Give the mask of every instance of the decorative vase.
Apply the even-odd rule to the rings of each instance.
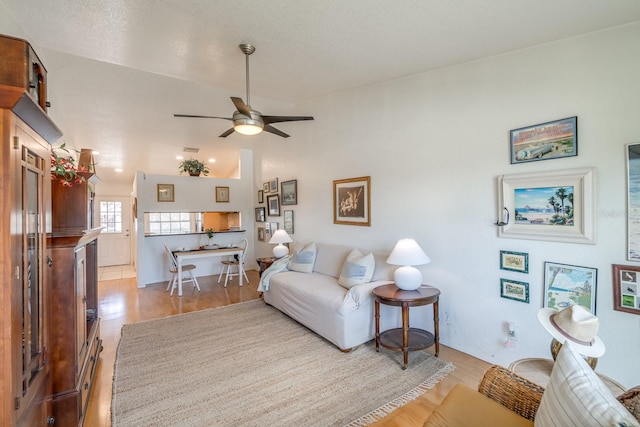
[[[189,171],[189,175],[192,176],[200,176],[201,172],[199,171],[195,172]]]
[[[552,355],[554,362],[563,344],[554,338],[553,338],[550,345],[550,348]],[[586,356],[582,355],[583,358],[591,368],[595,370],[598,360],[598,358]]]

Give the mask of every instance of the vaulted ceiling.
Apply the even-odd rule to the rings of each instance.
[[[0,0],[34,45],[41,49],[55,89],[50,95],[54,104],[50,114],[60,123],[69,146],[93,148],[101,152],[98,158],[102,179],[131,182],[134,170],[172,174],[177,173],[176,155],[186,146],[202,148],[198,158],[217,157],[214,173],[221,176],[232,170],[223,154],[266,140],[275,140],[279,137],[265,133],[253,137],[234,134],[225,140],[216,137],[229,127],[229,122],[218,120],[199,122],[173,118],[172,112],[230,117],[234,109],[229,96],[245,97],[244,57],[237,45],[248,41],[258,48],[251,58],[251,90],[253,107],[267,114],[314,114],[297,108],[296,104],[326,95],[391,80],[640,20],[640,2],[633,0],[454,0],[181,0],[54,0]],[[279,126],[292,136],[286,143],[295,143],[295,131],[314,122],[299,122]],[[150,152],[167,157],[165,162],[149,161]],[[121,175],[111,171],[116,166],[125,169]]]

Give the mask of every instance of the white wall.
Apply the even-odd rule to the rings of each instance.
[[[626,261],[625,143],[640,142],[640,83],[640,23],[638,23],[323,98],[301,105],[301,110],[313,113],[316,121],[289,126],[291,143],[269,142],[256,156],[256,186],[274,177],[298,180],[298,204],[294,207],[296,241],[318,240],[390,251],[398,238],[414,237],[433,261],[421,268],[426,282],[442,289],[440,307],[441,343],[502,366],[522,357],[549,357],[550,337],[535,318],[543,303],[543,261],[549,261],[598,268],[597,314],[601,324],[599,335],[607,345],[607,352],[599,361],[598,370],[629,386],[640,384],[640,316],[612,310],[611,263],[632,264]],[[504,174],[584,167],[597,167],[597,245],[586,245],[498,238],[495,224],[497,217],[497,176]],[[508,130],[578,115],[579,140],[577,157],[510,165]],[[332,224],[332,180],[371,175],[371,228]],[[526,275],[499,270],[499,250],[528,252],[531,271]],[[501,277],[530,283],[530,304],[501,298],[499,290]],[[519,341],[516,349],[505,349],[506,321],[516,322]],[[271,248],[263,243],[258,250],[263,254]]]
[[[163,246],[165,243],[171,249],[182,247],[194,248],[203,244],[202,235],[196,234],[169,236],[144,236],[144,212],[194,212],[217,211],[240,211],[242,229],[246,232],[217,233],[212,241],[217,244],[239,243],[242,238],[247,237],[249,244],[245,257],[247,269],[257,269],[254,259],[254,215],[252,201],[255,190],[253,182],[253,152],[242,149],[240,153],[240,170],[242,175],[240,179],[225,179],[183,176],[154,175],[137,172],[134,184],[134,190],[138,205],[138,216],[134,230],[137,253],[136,259],[138,279],[138,287],[144,287],[149,284],[170,280],[169,262]],[[220,259],[207,259],[193,261],[197,268],[197,276],[204,276],[219,273],[221,268]],[[174,184],[174,202],[157,202],[157,187],[157,183]],[[219,203],[215,201],[215,186],[229,186],[229,203]]]

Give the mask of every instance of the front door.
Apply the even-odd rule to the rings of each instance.
[[[98,263],[99,267],[117,265],[127,265],[131,263],[130,210],[130,201],[128,197],[96,197],[96,212],[97,218],[96,223],[100,226],[104,227],[98,239]]]

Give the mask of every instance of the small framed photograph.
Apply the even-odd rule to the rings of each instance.
[[[293,210],[285,210],[284,213],[284,230],[289,234],[293,234],[294,232],[294,217]]]
[[[278,191],[278,178],[274,178],[269,181],[269,192],[272,193],[277,193]]]
[[[264,203],[264,192],[263,190],[259,190],[258,193],[258,203]]]
[[[157,184],[157,202],[174,202],[174,184]]]
[[[285,181],[281,183],[281,205],[297,205],[297,180],[291,180],[289,181]]]
[[[614,305],[614,310],[640,315],[640,298],[639,294],[640,280],[640,266],[633,266],[613,264],[613,283]]]
[[[505,251],[500,250],[500,269],[505,270],[518,272],[528,274],[528,253]]]
[[[597,269],[593,268],[562,264],[550,262],[545,262],[544,275],[545,292],[544,303],[544,307],[558,309],[560,310],[571,305],[580,305],[589,310],[592,314],[596,315],[596,301]]]
[[[229,187],[216,186],[215,188],[216,192],[216,202],[223,202],[228,203],[229,201]]]
[[[271,233],[270,223],[266,222],[265,222],[264,226],[266,235]]]
[[[265,194],[269,193],[270,187],[269,182],[264,182],[263,185],[263,191]]]
[[[518,301],[526,303],[529,303],[529,283],[523,282],[500,278],[501,288],[501,297]]]
[[[504,175],[498,178],[498,237],[586,244],[595,244],[595,167],[551,171]]]
[[[272,194],[267,196],[268,214],[270,216],[280,216],[280,212],[279,199],[278,194]]]
[[[265,240],[265,228],[263,227],[258,227],[258,241],[264,242]]]
[[[577,156],[577,118],[576,116],[559,120],[516,129],[510,131],[510,140],[511,164],[567,157],[573,156]]]
[[[272,234],[276,232],[279,228],[279,223],[277,222],[271,222],[270,225],[271,232]]]
[[[365,226],[370,226],[371,221],[370,208],[370,176],[338,180],[333,180],[333,204],[334,224],[339,224]]]
[[[255,210],[255,221],[258,222],[265,222],[266,220],[265,207],[256,207]]]

